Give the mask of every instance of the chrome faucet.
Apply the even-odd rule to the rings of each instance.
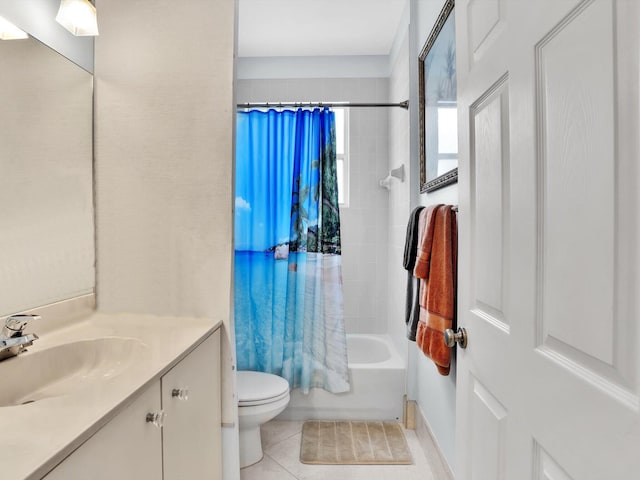
[[[40,320],[42,316],[29,314],[18,314],[7,317],[0,333],[0,361],[20,354],[25,351],[27,347],[31,346],[38,337],[36,334],[24,334],[23,332],[29,321],[36,320]]]

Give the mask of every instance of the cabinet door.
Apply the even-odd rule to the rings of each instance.
[[[162,478],[162,465],[161,460],[162,450],[160,429],[146,422],[147,413],[160,412],[160,382],[156,382],[93,436],[83,444],[46,476],[45,480],[105,480],[157,480]]]
[[[182,480],[186,479],[217,480],[221,478],[220,358],[220,333],[216,331],[190,354],[162,378],[162,403],[166,416],[163,431],[164,480]],[[188,399],[180,399],[173,391],[188,389]]]

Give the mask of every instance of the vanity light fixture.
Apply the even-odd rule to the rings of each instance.
[[[61,0],[59,11],[56,17],[56,21],[74,35],[79,36],[98,36],[98,30],[96,8],[89,0]]]
[[[28,34],[17,27],[7,20],[0,16],[0,40],[7,40],[26,39],[28,38]]]

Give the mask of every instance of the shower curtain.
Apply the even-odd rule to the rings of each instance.
[[[234,293],[235,329],[238,369],[273,373],[286,378],[292,388],[299,387],[305,393],[316,386],[334,393],[350,391],[343,312],[340,230],[337,190],[335,144],[335,114],[327,108],[310,110],[259,111],[237,112],[235,226],[235,270]]]

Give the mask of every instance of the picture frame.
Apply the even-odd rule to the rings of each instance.
[[[419,55],[419,94],[420,160],[420,193],[427,193],[457,182],[458,169],[457,120],[457,86],[454,0],[447,0]]]

